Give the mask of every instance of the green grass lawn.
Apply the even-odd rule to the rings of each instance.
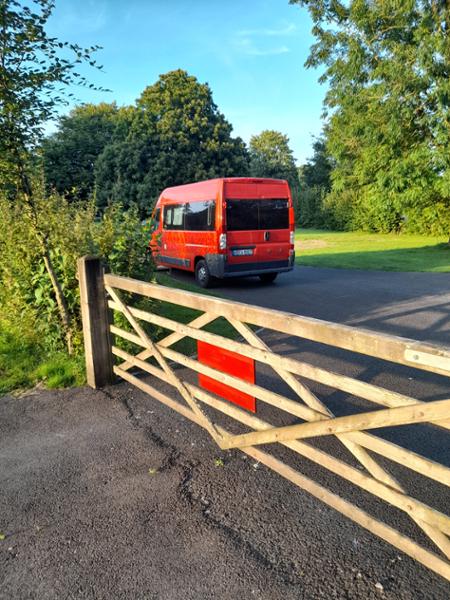
[[[324,230],[308,229],[296,229],[296,263],[301,265],[339,268],[392,271],[409,271],[450,272],[450,248],[445,237],[428,237],[419,235],[375,234],[363,232],[333,232]]]

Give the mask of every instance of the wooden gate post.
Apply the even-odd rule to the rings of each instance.
[[[113,360],[111,348],[110,322],[104,284],[104,270],[101,261],[98,257],[84,256],[77,261],[83,331],[85,351],[87,383],[94,388],[104,387],[114,382],[113,365]]]

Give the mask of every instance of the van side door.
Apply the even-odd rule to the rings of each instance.
[[[160,262],[176,267],[185,267],[185,262],[184,253],[182,248],[183,244],[185,205],[180,203],[168,203],[164,205],[163,216],[163,227],[162,232]]]
[[[155,209],[151,219],[151,224],[149,245],[152,255],[157,261],[160,253],[161,239],[161,209],[158,205]]]

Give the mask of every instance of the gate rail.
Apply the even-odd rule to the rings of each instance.
[[[444,431],[450,429],[450,399],[426,402],[295,359],[274,353],[248,325],[253,325],[434,373],[450,377],[450,349],[407,339],[175,289],[109,274],[104,275],[98,259],[86,257],[79,260],[79,276],[89,384],[96,388],[112,382],[113,373],[204,428],[222,449],[237,448],[268,467],[450,581],[450,517],[413,497],[377,459],[379,455],[450,488],[450,467],[368,432],[373,429],[428,422]],[[436,553],[286,464],[257,446],[278,443],[406,513],[434,544]],[[185,336],[235,352],[269,366],[296,394],[295,400],[217,370],[170,348]],[[292,425],[276,426],[232,404],[181,378],[172,367],[172,361],[252,396],[303,421]],[[306,383],[304,379],[317,382],[383,407],[337,418]],[[203,311],[202,315],[185,324],[128,305],[120,292],[126,292]],[[307,438],[334,435],[359,463],[357,468],[308,442]],[[133,367],[172,385],[180,394],[184,403],[175,400],[129,372]],[[203,404],[224,414],[251,429],[245,433],[233,434],[211,419],[203,409]],[[221,316],[227,319],[244,341],[231,340],[201,329]],[[153,341],[145,331],[142,322],[159,326],[172,332],[159,342]],[[109,323],[108,309],[124,314],[134,334]],[[135,356],[111,344],[110,333],[132,343],[140,349]],[[113,367],[112,355],[123,361]],[[158,367],[146,361],[150,358],[156,359]]]

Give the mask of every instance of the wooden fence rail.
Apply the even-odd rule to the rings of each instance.
[[[450,581],[450,516],[414,497],[414,487],[408,491],[386,467],[386,459],[450,488],[450,467],[372,433],[379,428],[427,423],[446,440],[447,452],[450,426],[450,390],[447,399],[426,402],[274,352],[248,325],[256,326],[414,368],[450,377],[450,349],[434,345],[296,315],[174,289],[109,274],[104,275],[99,286],[99,262],[89,258],[79,260],[79,270],[89,383],[95,387],[110,383],[113,373],[204,428],[222,449],[238,448]],[[284,463],[258,446],[279,443],[279,444],[408,515],[434,545],[435,551],[431,550]],[[295,394],[294,399],[223,372],[170,348],[185,337],[211,344],[247,357],[271,368]],[[173,363],[229,386],[295,417],[295,423],[281,426],[260,418],[183,378]],[[335,416],[308,383],[316,382],[377,405],[377,409],[344,416]],[[134,294],[203,311],[187,325],[129,305],[125,298]],[[309,438],[334,435],[356,461],[355,466],[316,446]],[[204,330],[204,327],[220,317],[227,319],[244,341],[232,340]],[[234,435],[211,417],[211,408],[217,417],[222,413],[244,426],[248,431]],[[111,324],[105,314],[105,304],[112,310],[123,314],[131,330]],[[172,332],[156,342],[147,332],[145,322]],[[110,336],[126,340],[137,347],[136,355],[110,343]],[[174,398],[162,393],[153,383],[154,377],[174,386]],[[131,367],[150,376],[144,380],[129,372]],[[91,294],[89,281],[95,281],[95,289]],[[103,342],[96,347],[94,340],[101,338]],[[119,362],[112,366],[112,355]],[[101,360],[104,368],[94,367]]]

